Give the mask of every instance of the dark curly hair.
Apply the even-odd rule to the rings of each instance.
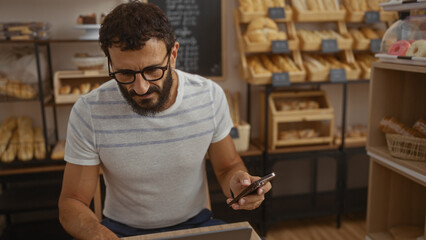
[[[106,56],[109,56],[108,48],[112,47],[114,45],[119,45],[122,51],[129,50],[138,50],[142,48],[149,39],[154,38],[164,41],[168,54],[170,52],[176,40],[171,24],[163,11],[156,5],[149,3],[144,3],[137,1],[130,1],[132,2],[120,4],[106,16],[102,25],[101,26],[99,34],[100,45]]]

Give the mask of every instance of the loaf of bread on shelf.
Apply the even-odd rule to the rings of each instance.
[[[82,83],[81,85],[80,83],[80,88],[81,94],[86,94],[86,93],[90,92],[91,84],[89,83]]]
[[[246,35],[250,42],[265,43],[272,42],[270,41],[277,40],[286,40],[288,35],[284,32],[279,30],[279,29],[276,23],[271,19],[267,17],[259,17],[254,19],[249,23],[245,35]]]
[[[36,127],[35,129],[34,127],[34,156],[37,160],[41,160],[46,159],[46,158],[45,139],[41,128]]]
[[[364,35],[366,38],[371,39],[379,39],[380,37],[380,35],[373,30],[373,29],[365,27],[361,27],[363,28],[360,28],[360,30]]]
[[[239,3],[242,11],[245,12],[253,12],[254,10],[253,4],[251,0],[239,0]]]
[[[13,134],[9,144],[7,148],[3,153],[1,156],[1,161],[4,162],[11,162],[15,160],[18,149],[18,134],[16,130],[15,130]]]
[[[15,129],[17,126],[17,122],[16,118],[12,117],[8,117],[8,118],[4,120],[0,126],[0,129],[3,129],[11,131]]]
[[[299,71],[299,69],[296,64],[292,61],[292,59],[287,56],[274,54],[276,55],[272,55],[272,60],[277,67],[282,71],[280,72],[295,72]]]
[[[65,151],[65,142],[63,139],[62,141],[58,141],[52,151],[51,155],[51,159],[54,160],[62,160],[64,159]]]
[[[374,57],[375,56],[370,53],[358,53],[360,54],[356,54],[355,57],[356,61],[360,64],[359,65],[366,69],[371,69],[371,66],[373,62],[377,62],[378,60],[378,59]]]
[[[422,135],[413,129],[407,126],[400,122],[396,119],[392,117],[385,117],[380,121],[379,126],[379,128],[385,133],[398,134],[403,136],[416,137],[422,137]]]
[[[12,137],[12,130],[5,129],[1,129],[0,127],[0,155],[1,157],[3,153],[7,148],[8,144]]]
[[[72,92],[70,93],[76,95],[80,95],[81,94],[81,90],[78,88],[73,88]]]
[[[67,84],[68,85],[61,86],[59,89],[59,94],[70,94],[71,92],[71,86]]]
[[[272,61],[267,55],[263,54],[259,56],[263,66],[268,70],[273,73],[277,73],[282,72]]]
[[[362,40],[366,40],[367,39],[362,32],[358,29],[352,28],[353,29],[349,29],[349,33],[352,37],[354,39],[358,41]]]
[[[91,87],[90,91],[91,91],[99,87],[101,85],[98,83],[94,83]]]
[[[420,119],[414,123],[413,127],[411,127],[425,138],[426,136],[426,121],[422,118]]]
[[[253,70],[255,74],[270,74],[271,72],[264,68],[258,56],[251,56],[247,58],[248,66]]]
[[[299,138],[299,135],[297,130],[288,130],[286,131],[280,131],[279,135],[279,139],[284,140],[294,140]]]

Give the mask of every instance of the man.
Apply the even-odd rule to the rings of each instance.
[[[105,19],[100,31],[101,47],[107,56],[110,75],[113,79],[78,100],[71,111],[67,135],[65,159],[67,161],[59,204],[60,221],[66,231],[78,239],[115,239],[119,237],[224,223],[211,217],[211,212],[204,208],[207,204],[204,155],[208,152],[215,174],[229,203],[232,199],[231,192],[237,194],[260,177],[250,176],[237,152],[229,135],[232,124],[227,103],[222,89],[215,83],[202,77],[186,73],[175,69],[179,46],[174,37],[170,23],[162,11],[154,5],[136,1],[119,5]],[[100,168],[106,184],[106,195],[103,213],[105,217],[100,223],[88,206],[94,194]],[[272,186],[268,183],[254,194],[243,198],[237,203],[232,205],[233,209],[256,209]]]

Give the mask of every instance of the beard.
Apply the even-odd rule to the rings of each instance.
[[[156,85],[151,85],[146,93],[141,95],[137,94],[133,89],[129,90],[126,89],[125,86],[119,84],[120,92],[121,90],[122,95],[134,112],[142,116],[152,116],[166,109],[168,103],[170,99],[170,95],[173,82],[171,68],[169,68],[166,75],[162,89]],[[157,93],[158,95],[157,102],[155,102],[155,98],[145,99],[137,99],[138,96],[144,96],[152,93]],[[136,96],[136,99],[133,98]]]

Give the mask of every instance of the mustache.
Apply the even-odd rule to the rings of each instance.
[[[131,97],[136,96],[145,96],[150,94],[156,92],[160,94],[161,94],[161,91],[159,87],[154,85],[150,86],[147,92],[143,94],[137,94],[133,89],[129,91],[129,94]]]

